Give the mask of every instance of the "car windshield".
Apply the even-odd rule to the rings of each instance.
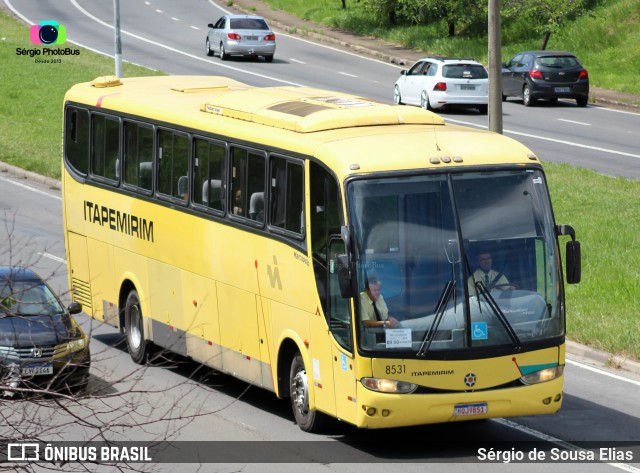
[[[237,19],[230,19],[230,28],[233,29],[262,30],[269,30],[267,23],[262,19],[241,18]]]
[[[36,281],[5,281],[0,281],[0,317],[19,315],[53,315],[62,313],[64,310],[62,306],[54,295],[46,285]]]
[[[539,65],[546,67],[555,68],[567,68],[574,67],[578,65],[578,61],[575,57],[567,56],[547,56],[543,57],[539,57],[537,61]]]
[[[564,334],[564,324],[558,251],[547,189],[542,172],[535,170],[508,171],[354,180],[347,188],[356,252],[357,275],[360,294],[358,312],[359,341],[361,348],[398,354],[401,350],[420,356],[446,351],[508,346],[522,349],[524,345]],[[383,302],[376,304],[375,316],[383,319],[389,314],[400,323],[394,328],[371,327],[362,320],[373,320],[373,310],[366,310],[366,285],[376,280]],[[492,267],[479,273],[488,258]]]
[[[458,64],[454,65],[445,65],[443,68],[443,77],[448,78],[475,79],[484,79],[488,78],[488,74],[486,70],[482,65],[464,64]]]

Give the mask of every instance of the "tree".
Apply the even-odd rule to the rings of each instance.
[[[552,33],[558,32],[567,21],[574,19],[582,14],[589,5],[589,0],[506,0],[502,8],[502,14],[507,18],[525,17],[530,23],[535,31],[543,35],[542,43],[540,49],[545,50]]]

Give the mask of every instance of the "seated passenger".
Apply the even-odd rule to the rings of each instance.
[[[511,285],[505,275],[493,269],[492,268],[492,256],[490,252],[485,251],[478,254],[478,267],[469,278],[468,283],[469,295],[475,295],[476,293],[475,284],[481,282],[483,283],[487,290],[514,290],[515,286]]]

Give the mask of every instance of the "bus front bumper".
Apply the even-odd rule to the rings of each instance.
[[[358,388],[357,405],[358,411],[356,415],[358,427],[374,429],[390,427],[398,427],[473,420],[492,418],[552,414],[557,412],[561,407],[563,395],[563,376],[554,380],[533,385],[489,391],[436,394],[388,394],[368,390],[359,384]]]

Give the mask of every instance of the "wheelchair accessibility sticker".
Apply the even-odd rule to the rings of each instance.
[[[347,371],[348,369],[348,367],[347,358],[345,354],[341,354],[341,367],[343,371]]]
[[[488,340],[488,327],[486,322],[472,322],[472,340]]]

